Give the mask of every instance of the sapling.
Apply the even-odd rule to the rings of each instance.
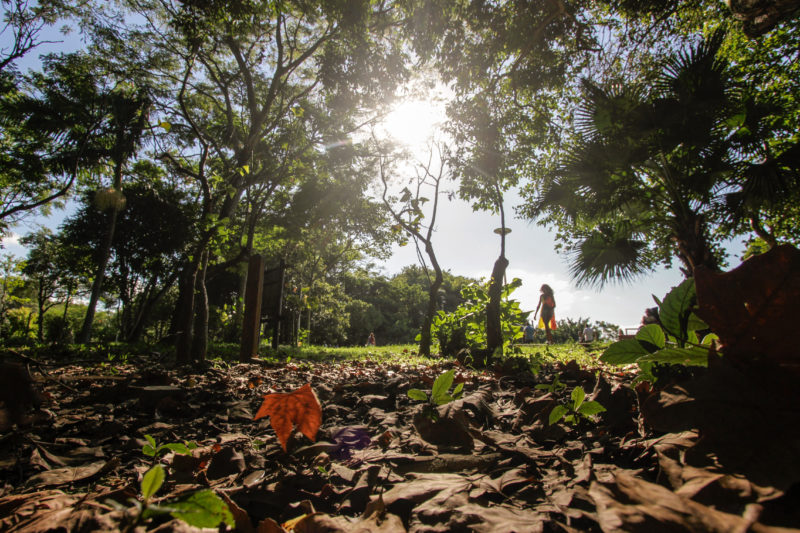
[[[158,459],[161,454],[171,451],[183,455],[191,455],[192,451],[199,446],[197,443],[190,441],[186,441],[183,443],[169,443],[158,445],[155,440],[151,435],[147,434],[144,436],[148,443],[143,446],[142,453],[148,457],[152,457],[154,462]]]
[[[607,410],[598,402],[594,401],[585,401],[585,392],[582,387],[578,386],[573,389],[571,396],[571,401],[564,405],[558,405],[554,407],[550,413],[548,422],[550,426],[563,418],[568,424],[575,425],[583,418],[591,420],[594,415]]]
[[[460,398],[463,393],[463,383],[457,384],[451,393],[449,392],[455,378],[455,370],[450,370],[437,377],[433,384],[430,397],[424,391],[417,389],[410,389],[407,393],[408,397],[414,400],[427,402],[423,409],[425,414],[434,421],[438,418],[436,407],[451,402]]]
[[[157,504],[150,503],[153,497],[163,484],[166,477],[166,473],[162,465],[158,464],[148,470],[144,475],[140,484],[141,501],[130,499],[137,511],[134,521],[124,531],[134,531],[138,525],[152,517],[163,514],[168,514],[193,526],[201,528],[216,528],[223,522],[227,525],[233,527],[235,523],[232,515],[226,503],[211,489],[207,489],[185,495],[173,500]]]

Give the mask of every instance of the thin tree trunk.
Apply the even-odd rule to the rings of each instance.
[[[148,320],[150,312],[153,308],[163,297],[178,277],[178,273],[173,273],[165,282],[155,295],[145,300],[137,314],[136,322],[128,339],[128,342],[137,342],[141,337]]]
[[[438,306],[438,293],[443,283],[443,274],[429,239],[427,240],[425,248],[434,270],[434,278],[429,288],[428,303],[421,330],[419,349],[419,354],[428,358],[431,354],[432,335],[431,334],[432,322]]]
[[[501,318],[501,308],[502,290],[505,278],[505,274],[509,263],[505,255],[505,246],[506,230],[502,191],[495,182],[495,189],[501,220],[500,234],[501,238],[501,254],[494,264],[489,289],[489,300],[486,310],[486,326],[487,348],[491,358],[499,348],[502,356],[503,336]]]
[[[101,292],[107,266],[110,258],[118,212],[115,207],[111,214],[111,218],[105,238],[102,245],[100,261],[99,261],[93,282],[89,301],[81,330],[77,340],[78,344],[86,344],[90,341],[94,317],[96,312],[96,308]]]
[[[208,336],[209,307],[207,290],[205,281],[208,266],[209,254],[207,250],[203,254],[201,267],[196,278],[196,292],[194,333],[192,338],[191,351],[192,360],[196,362],[205,360],[207,355]]]
[[[78,344],[85,344],[89,342],[91,337],[91,333],[97,305],[101,292],[107,266],[111,253],[117,219],[122,206],[116,201],[112,207],[111,218],[106,236],[104,240],[100,259],[93,284],[87,309],[83,324],[77,340]],[[122,183],[123,160],[121,156],[115,163],[113,185],[116,193],[121,194]]]
[[[501,320],[501,305],[503,281],[505,276],[505,272],[509,262],[503,254],[494,263],[489,289],[489,301],[486,308],[486,320],[487,350],[492,356],[498,348],[502,350],[503,342],[503,338]]]
[[[192,338],[193,316],[194,318],[195,283],[197,275],[197,264],[192,261],[185,269],[181,277],[180,296],[179,300],[180,308],[177,310],[174,322],[176,338],[176,359],[178,363],[189,363],[191,355]]]

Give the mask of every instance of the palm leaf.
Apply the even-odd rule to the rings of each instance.
[[[619,226],[603,230],[599,229],[591,233],[575,246],[570,254],[570,274],[579,286],[594,286],[601,288],[610,281],[629,281],[648,270],[650,264],[645,258],[646,242],[635,238],[631,235],[626,235],[624,224]]]

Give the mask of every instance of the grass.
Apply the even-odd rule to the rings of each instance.
[[[266,346],[262,346],[260,352],[262,359],[279,363],[293,360],[310,361],[371,361],[390,364],[428,365],[441,360],[438,356],[429,358],[417,356],[417,344],[402,344],[404,345],[339,347],[309,346],[294,347],[282,346],[276,351]],[[570,343],[551,345],[523,345],[519,347],[522,356],[533,356],[542,363],[567,362],[574,359],[582,366],[595,366],[600,355],[608,343],[594,343],[588,348],[576,343]],[[235,350],[223,350],[233,357],[222,357],[226,359],[236,359],[238,355],[238,345]],[[214,357],[219,352],[213,351]]]

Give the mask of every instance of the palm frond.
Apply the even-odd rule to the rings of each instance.
[[[628,233],[624,224],[618,227],[601,229],[592,232],[573,248],[570,254],[570,274],[578,286],[592,286],[600,288],[610,282],[628,282],[649,270],[649,263],[645,258],[647,243]]]

